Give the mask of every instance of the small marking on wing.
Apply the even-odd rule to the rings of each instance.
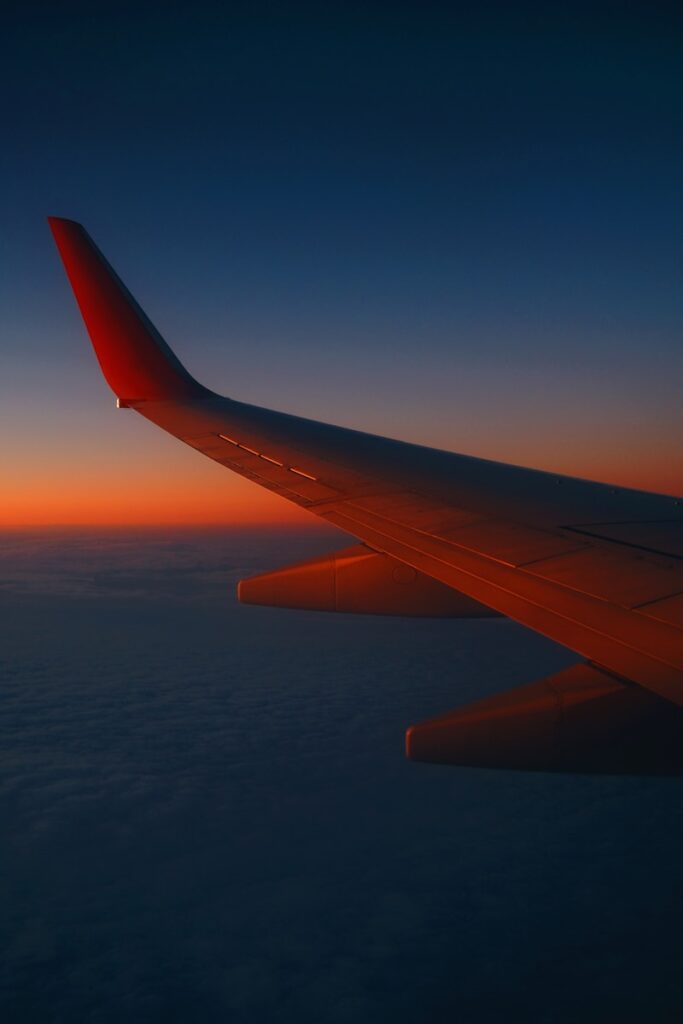
[[[290,472],[314,481],[317,481],[318,478],[311,474],[301,469],[296,467],[291,466],[286,468],[288,468]]]
[[[237,440],[221,433],[220,432],[217,436],[234,446],[278,467],[283,468],[290,472],[315,482],[319,481],[317,477],[298,467],[291,466],[287,466],[281,461],[264,453],[260,452]]]

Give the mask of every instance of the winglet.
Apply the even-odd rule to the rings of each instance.
[[[128,402],[186,397],[199,397],[209,394],[185,369],[102,255],[83,227],[74,221],[49,216],[48,221],[103,373],[108,383],[123,405]]]

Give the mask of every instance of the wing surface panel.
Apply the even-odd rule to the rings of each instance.
[[[661,557],[648,556],[635,549],[593,547],[545,559],[526,567],[531,574],[559,583],[564,586],[626,608],[630,608],[665,597],[669,597],[683,590],[683,567],[680,562]]]
[[[567,554],[585,549],[586,545],[580,538],[557,530],[553,531],[529,527],[500,518],[492,519],[482,519],[444,531],[435,531],[439,537],[458,546],[482,553],[512,566],[522,566],[556,557],[561,558]]]
[[[329,522],[358,537],[376,550],[381,550],[460,590],[468,596],[567,646],[581,655],[678,703],[683,703],[683,633],[677,628],[518,569],[465,549],[459,549],[435,537],[428,537],[399,524],[347,507],[324,513]]]
[[[667,555],[671,558],[683,559],[683,522],[672,520],[653,522],[630,522],[586,524],[579,528],[573,527],[575,533],[599,540],[607,540],[651,553]]]
[[[672,597],[662,599],[645,604],[637,608],[638,613],[646,617],[657,619],[675,626],[683,630],[683,594],[677,594]]]

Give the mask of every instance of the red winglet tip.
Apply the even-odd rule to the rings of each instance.
[[[208,393],[188,373],[164,341],[100,252],[82,225],[75,221],[59,217],[48,217],[49,224],[105,378],[116,395],[128,401],[161,400],[169,398],[200,397]]]

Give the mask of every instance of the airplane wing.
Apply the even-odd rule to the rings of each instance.
[[[305,508],[359,539],[358,546],[241,582],[239,591],[242,601],[291,607],[402,615],[504,615],[572,649],[583,661],[563,673],[411,727],[406,736],[407,755],[419,761],[532,769],[651,774],[683,774],[683,503],[672,497],[606,485],[409,444],[249,405],[217,395],[196,382],[179,362],[81,226],[67,219],[48,219],[103,373],[121,405],[132,409],[213,460]]]

